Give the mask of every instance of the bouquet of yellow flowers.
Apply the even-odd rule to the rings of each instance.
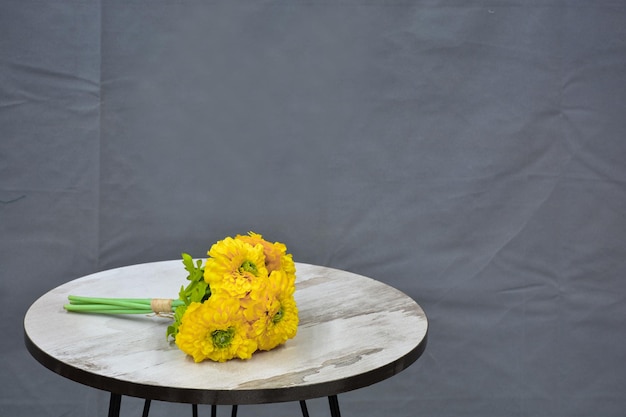
[[[179,349],[192,357],[196,363],[207,359],[220,362],[235,358],[249,359],[256,350],[271,350],[297,335],[298,312],[294,297],[295,285],[295,264],[285,245],[278,242],[268,242],[261,235],[251,232],[249,234],[226,238],[212,245],[205,262],[198,260],[194,261],[190,255],[183,253],[183,263],[188,273],[189,285],[181,287],[177,300],[100,298],[69,296],[70,304],[65,305],[67,311],[112,314],[142,314],[151,313],[172,315],[173,323],[167,328],[166,337],[175,342]]]

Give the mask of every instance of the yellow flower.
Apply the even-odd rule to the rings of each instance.
[[[270,350],[292,338],[296,335],[299,320],[297,306],[293,295],[294,291],[293,285],[289,285],[289,277],[283,271],[274,271],[270,276],[269,290],[266,293],[265,312],[253,326],[257,335],[258,348],[262,350]]]
[[[265,279],[264,284],[256,291],[251,291],[247,296],[240,299],[240,303],[242,308],[242,314],[244,318],[249,325],[249,337],[255,338],[265,331],[268,316],[270,311],[276,310],[279,306],[275,287],[269,279]]]
[[[193,357],[195,362],[200,362],[206,359],[221,362],[235,358],[249,359],[258,347],[256,341],[247,337],[248,331],[248,325],[241,318],[239,300],[231,297],[212,294],[210,298],[203,303],[191,303],[182,317],[178,333],[175,342],[182,351]]]
[[[214,244],[208,252],[209,257],[205,263],[204,278],[209,285],[212,293],[226,292],[232,297],[244,298],[249,292],[258,290],[263,284],[263,280],[267,278],[268,272],[265,263],[265,258],[262,245],[254,246],[244,241],[228,237]]]
[[[263,350],[270,350],[292,338],[296,335],[298,324],[298,312],[294,297],[291,296],[279,299],[277,303],[267,316],[264,331],[257,337],[258,349]]]
[[[270,273],[277,270],[282,270],[291,278],[295,281],[295,265],[291,254],[286,253],[287,248],[285,244],[278,242],[271,243],[266,240],[259,234],[250,231],[247,236],[243,235],[238,235],[234,238],[253,245],[251,246],[262,245],[265,257],[265,264],[268,271]]]

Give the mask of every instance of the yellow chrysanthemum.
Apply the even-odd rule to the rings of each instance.
[[[277,270],[281,270],[285,272],[289,278],[295,281],[295,265],[291,254],[286,254],[287,248],[285,244],[278,242],[267,242],[261,235],[250,231],[248,235],[237,235],[235,239],[240,240],[255,246],[259,244],[263,246],[266,267],[269,273]]]
[[[296,335],[298,324],[298,312],[295,300],[293,296],[287,296],[289,297],[279,298],[278,301],[268,313],[265,323],[265,330],[257,337],[258,349],[263,350],[270,350],[292,338]]]
[[[249,337],[255,338],[265,331],[268,316],[270,311],[278,309],[278,302],[276,286],[268,279],[264,279],[264,285],[257,291],[251,292],[245,297],[240,299],[240,303],[242,308],[242,314],[244,318],[249,325]]]
[[[272,298],[267,300],[257,302],[253,308],[249,308],[245,310],[247,316],[253,317],[253,320],[248,321],[249,326],[248,329],[248,337],[256,341],[259,336],[266,332],[269,314],[269,311],[277,310],[280,305],[276,298]]]
[[[272,272],[268,278],[268,286],[270,287],[270,291],[273,291],[277,297],[282,298],[293,295],[295,288],[294,281],[294,277],[284,271],[281,270]]]
[[[178,333],[175,340],[178,347],[184,352],[193,357],[195,362],[200,362],[206,359],[221,362],[235,358],[249,359],[258,347],[256,341],[248,337],[248,325],[241,318],[239,300],[231,297],[223,297],[213,294],[205,303],[191,303],[182,318]]]
[[[254,246],[241,240],[228,237],[213,245],[208,253],[209,257],[205,263],[204,278],[209,285],[212,293],[226,292],[232,297],[243,298],[252,291],[258,291],[263,284],[263,279],[267,279],[268,273],[265,263],[265,258],[262,245]]]
[[[258,348],[262,350],[269,350],[285,342],[296,335],[298,323],[298,312],[294,297],[294,287],[290,283],[289,277],[282,271],[273,271],[269,278],[268,285],[265,295],[265,313],[253,326],[257,336]]]

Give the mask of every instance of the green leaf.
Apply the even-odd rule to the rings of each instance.
[[[185,268],[190,274],[196,269],[193,262],[193,258],[189,254],[185,253],[182,253],[183,265],[184,263]]]
[[[174,320],[172,324],[167,328],[166,334],[166,338],[168,341],[171,337],[174,341],[178,333],[182,318],[187,308],[187,304],[176,308],[174,314]]]
[[[181,300],[187,305],[193,302],[201,302],[205,301],[210,297],[211,293],[209,286],[204,279],[204,269],[202,265],[202,260],[198,260],[194,263],[193,259],[188,253],[182,253],[183,263],[189,274],[187,278],[190,281],[186,287],[182,287],[179,293],[179,299]]]

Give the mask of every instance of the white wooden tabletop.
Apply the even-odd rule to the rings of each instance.
[[[270,352],[256,352],[250,360],[233,360],[223,363],[207,362],[195,363],[164,336],[170,319],[153,316],[110,316],[67,312],[63,308],[69,294],[99,297],[176,298],[181,285],[186,285],[186,274],[181,261],[165,261],[130,266],[104,271],[71,281],[46,293],[29,308],[24,319],[25,340],[28,349],[37,360],[53,371],[80,383],[115,393],[150,399],[199,404],[249,404],[300,400],[333,395],[370,385],[398,373],[419,358],[425,348],[428,324],[422,308],[407,295],[378,281],[356,274],[326,267],[297,263],[296,298],[300,320],[297,336]]]

